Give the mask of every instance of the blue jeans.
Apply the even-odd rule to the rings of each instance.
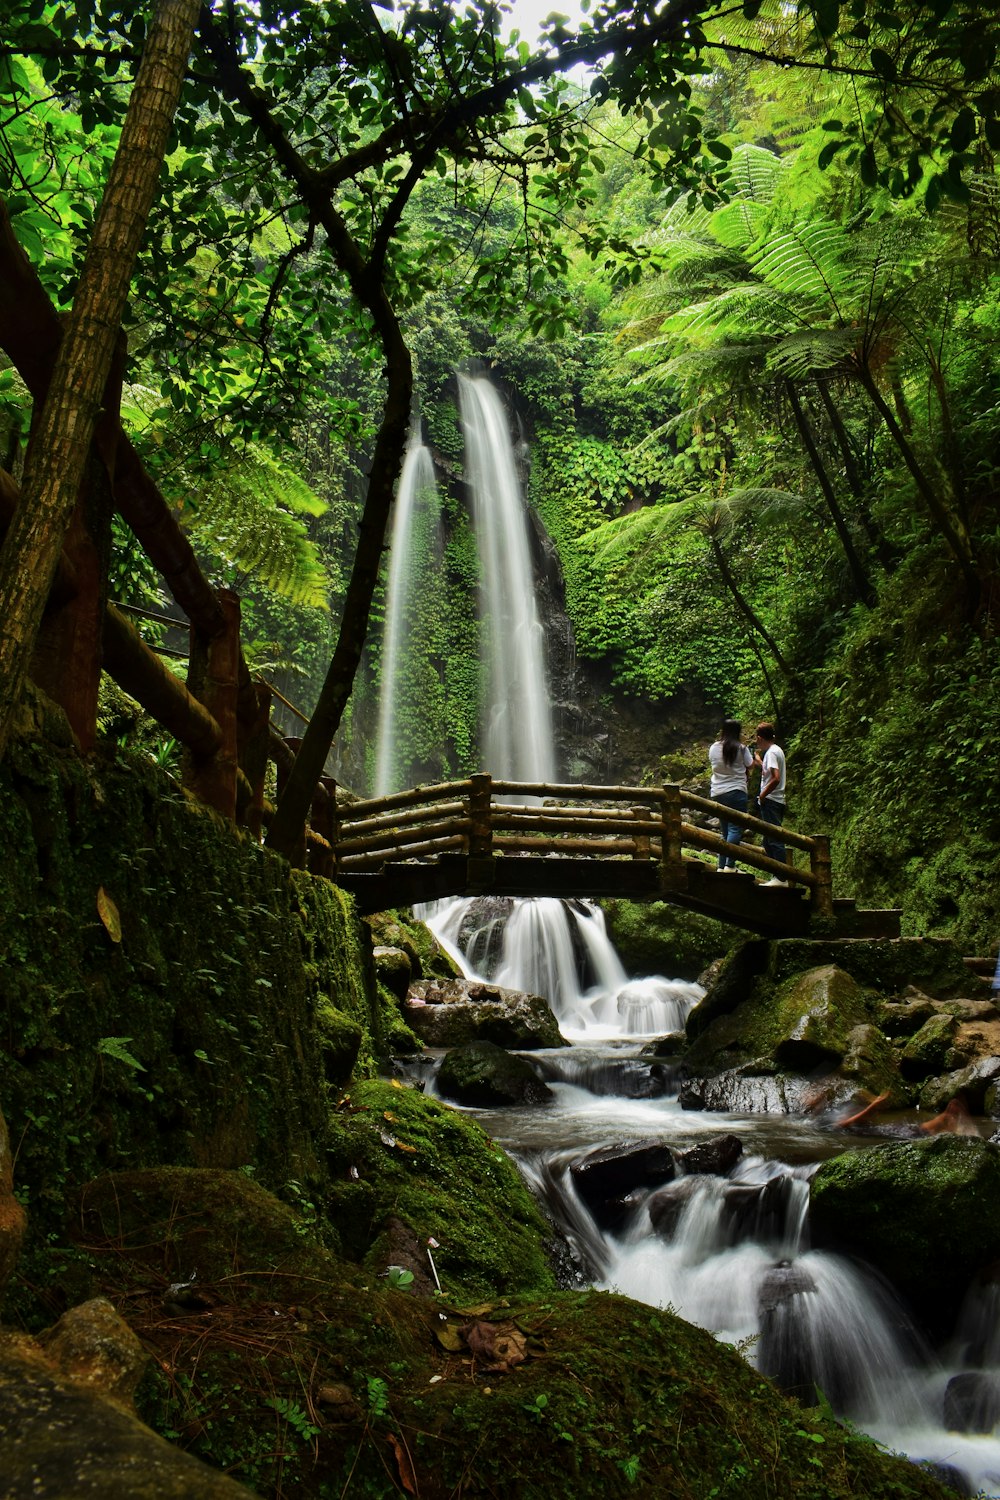
[[[713,800],[720,804],[737,812],[746,813],[748,804],[747,793],[738,791],[734,791],[715,795]],[[741,842],[743,831],[742,825],[719,816],[720,834],[729,844],[736,845]],[[724,869],[728,866],[735,868],[735,860],[721,853],[718,858],[718,870]]]
[[[785,804],[773,801],[768,796],[762,803],[758,802],[757,808],[761,820],[777,828],[781,827],[785,812]],[[771,858],[782,863],[787,863],[786,848],[785,843],[763,836],[763,852]]]

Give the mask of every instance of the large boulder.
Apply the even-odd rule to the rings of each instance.
[[[410,986],[404,1010],[407,1024],[427,1046],[453,1048],[478,1039],[516,1050],[532,1050],[566,1045],[553,1012],[541,997],[477,981],[454,978],[422,980]]]
[[[492,1042],[480,1040],[467,1043],[449,1052],[442,1061],[436,1080],[438,1092],[444,1097],[469,1107],[487,1107],[550,1102],[553,1097],[552,1091],[525,1059],[509,1053]]]
[[[1000,1255],[1000,1150],[977,1138],[940,1135],[925,1140],[893,1141],[838,1156],[821,1165],[810,1187],[810,1226],[814,1245],[854,1254],[872,1263],[908,1299],[926,1326],[935,1334],[948,1333],[970,1279],[983,1265]]]
[[[135,1336],[105,1301],[74,1310],[40,1343],[18,1335],[0,1335],[0,1482],[5,1500],[110,1500],[248,1500],[253,1492],[155,1435],[129,1409],[131,1392],[148,1358]]]
[[[607,1228],[617,1227],[627,1216],[636,1201],[636,1195],[648,1189],[669,1183],[676,1174],[675,1159],[670,1149],[663,1141],[653,1139],[635,1142],[615,1143],[595,1149],[572,1165],[571,1176],[576,1190],[598,1223]]]
[[[920,1080],[933,1073],[940,1073],[946,1065],[949,1054],[953,1052],[958,1023],[955,1017],[946,1013],[932,1015],[908,1041],[902,1051],[900,1065],[904,1078]]]

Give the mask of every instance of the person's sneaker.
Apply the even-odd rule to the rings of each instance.
[[[721,873],[738,873],[737,866],[733,865],[731,866],[727,866],[722,869]]]
[[[787,887],[788,882],[775,877],[763,883],[765,887]]]

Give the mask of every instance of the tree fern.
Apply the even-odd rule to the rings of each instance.
[[[201,487],[195,500],[185,500],[181,521],[197,537],[245,575],[295,603],[327,609],[331,583],[326,566],[300,515],[321,516],[328,507],[298,475],[282,466],[260,449],[248,449],[239,461],[211,476]]]

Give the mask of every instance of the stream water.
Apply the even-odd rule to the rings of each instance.
[[[552,1104],[474,1111],[488,1133],[512,1154],[565,1241],[572,1278],[672,1310],[740,1348],[751,1364],[809,1402],[818,1390],[837,1412],[893,1450],[940,1467],[969,1494],[1000,1495],[1000,1300],[995,1286],[970,1295],[949,1344],[932,1350],[892,1290],[870,1266],[809,1247],[809,1180],[820,1160],[869,1141],[843,1135],[805,1116],[687,1112],[678,1103],[670,1065],[640,1055],[650,1036],[676,1029],[701,993],[696,985],[659,978],[608,980],[621,966],[609,943],[600,955],[600,912],[570,911],[572,924],[591,924],[587,953],[575,946],[576,986],[564,968],[550,997],[569,1048],[526,1054],[554,1092]],[[743,1155],[726,1174],[683,1172],[665,1187],[633,1192],[613,1225],[582,1193],[574,1170],[600,1148],[656,1140],[678,1154],[734,1134],[743,1144]],[[561,904],[524,902],[503,933],[470,928],[469,949],[492,957],[480,974],[462,957],[470,976],[521,984],[517,975],[545,972],[552,955],[546,944],[555,914],[522,909]],[[459,903],[446,903],[424,917],[453,951]],[[947,1423],[958,1403],[986,1432],[955,1431]],[[424,1073],[424,1087],[434,1093],[433,1072]],[[556,929],[555,949],[565,949],[563,935]]]
[[[949,1345],[931,1350],[892,1291],[869,1266],[809,1247],[809,1180],[818,1162],[866,1140],[846,1137],[810,1118],[763,1112],[737,1115],[682,1110],[677,1098],[672,1064],[641,1055],[648,1040],[679,1030],[702,993],[697,985],[660,976],[629,977],[608,939],[601,910],[587,901],[478,899],[444,902],[418,911],[467,974],[546,997],[569,1047],[527,1054],[554,1094],[550,1104],[476,1112],[489,1134],[513,1155],[559,1231],[566,1250],[566,1279],[619,1291],[649,1304],[667,1307],[736,1346],[753,1365],[810,1401],[818,1388],[836,1411],[892,1449],[941,1466],[967,1493],[1000,1496],[1000,1296],[995,1285],[969,1297]],[[500,778],[547,782],[554,776],[550,702],[530,564],[527,521],[502,402],[488,380],[460,378],[460,392],[473,520],[482,556],[484,767]],[[728,1135],[738,1136],[743,1154],[727,1170],[703,1171],[690,1162],[667,1185],[631,1192],[612,1214],[581,1190],[580,1166],[600,1148],[653,1141],[666,1144],[675,1156]],[[436,1058],[421,1061],[419,1081],[433,1093]]]

